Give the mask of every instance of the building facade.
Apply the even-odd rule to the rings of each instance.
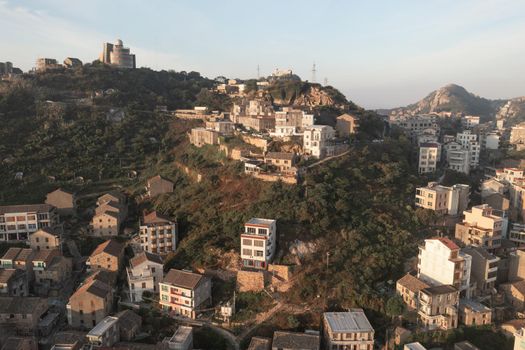
[[[331,145],[331,140],[333,140],[335,136],[335,131],[332,127],[325,125],[313,125],[306,128],[303,135],[303,150],[305,154],[310,155],[317,158],[323,158],[329,155],[330,151],[329,148]]]
[[[475,206],[468,210],[464,211],[464,219],[462,223],[456,224],[455,237],[466,245],[475,245],[487,249],[492,250],[500,247],[503,234],[503,223],[504,219],[502,217],[494,215],[492,208],[485,204],[481,205]]]
[[[141,252],[130,260],[130,265],[127,269],[127,275],[130,299],[131,302],[141,302],[143,293],[146,291],[156,295],[160,292],[158,286],[163,280],[163,262],[161,257],[155,254],[145,252]]]
[[[118,68],[126,68],[131,69],[136,68],[136,59],[135,55],[130,53],[130,49],[125,47],[124,46],[122,40],[118,39],[115,44],[107,43],[103,43],[103,50],[100,56],[100,61],[106,64],[111,65]]]
[[[107,240],[99,245],[95,249],[86,262],[88,272],[95,272],[101,270],[111,272],[118,272],[122,263],[123,259],[124,249],[124,245],[114,240]]]
[[[357,349],[370,350],[374,350],[374,330],[367,318],[362,309],[351,309],[346,312],[325,312],[323,315],[323,325],[325,344],[327,350],[334,350]]]
[[[469,185],[457,184],[450,187],[440,185],[435,182],[431,182],[425,187],[420,187],[416,189],[416,197],[415,202],[416,206],[434,211],[439,214],[457,215],[467,209],[469,201],[470,189]]]
[[[34,205],[26,205],[4,206],[0,207],[0,241],[23,241],[28,240],[29,234],[35,232],[39,229],[46,228],[55,228],[59,223],[59,218],[57,210],[54,206],[47,204],[38,204]]]
[[[241,257],[243,266],[249,268],[255,268],[266,269],[268,265],[272,260],[276,251],[277,233],[276,220],[268,219],[253,218],[245,224],[244,231],[241,235]]]
[[[457,328],[458,324],[458,314],[459,292],[453,285],[440,285],[433,287],[425,288],[419,292],[419,300],[420,306],[418,312],[418,316],[422,325],[426,328],[431,330],[436,329],[440,329],[447,330]]]
[[[164,255],[165,254],[176,251],[178,234],[177,224],[176,220],[173,220],[154,211],[144,216],[139,228],[139,235],[141,247],[146,252]]]

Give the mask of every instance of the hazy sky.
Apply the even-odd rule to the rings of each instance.
[[[0,0],[0,61],[10,61],[25,70],[32,68],[37,57],[51,57],[61,61],[67,56],[77,57],[88,62],[97,58],[104,41],[114,42],[119,37],[137,56],[137,64],[155,69],[194,70],[210,78],[220,75],[242,78],[256,77],[258,63],[263,75],[269,75],[274,68],[291,69],[305,80],[310,80],[313,61],[317,66],[317,80],[322,83],[325,79],[359,105],[369,108],[393,107],[415,102],[434,89],[449,83],[458,83],[472,92],[488,98],[507,98],[525,95],[525,0],[519,0],[304,0],[148,0],[91,0],[87,1],[57,0]]]

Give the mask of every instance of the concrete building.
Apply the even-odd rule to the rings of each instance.
[[[273,336],[272,345],[272,350],[320,350],[320,336],[317,334],[312,334],[307,332],[303,333],[279,331],[275,331]]]
[[[162,194],[169,193],[173,192],[174,183],[171,181],[159,175],[157,175],[147,180],[146,189],[147,196],[151,198]]]
[[[336,130],[340,137],[348,137],[354,134],[358,131],[359,123],[359,117],[346,113],[337,117],[336,122]]]
[[[512,282],[519,280],[525,280],[525,250],[519,249],[509,253],[509,263],[508,280]]]
[[[513,223],[510,230],[508,237],[509,240],[515,243],[520,247],[525,246],[525,224],[517,223]]]
[[[200,127],[191,129],[190,138],[190,143],[198,147],[201,147],[205,145],[215,145],[219,144],[219,133],[213,130],[210,130]]]
[[[132,310],[127,309],[120,312],[114,316],[118,318],[118,322],[119,328],[121,341],[127,341],[125,342],[133,341],[140,333],[142,325],[142,318]]]
[[[123,260],[124,249],[124,245],[114,240],[108,240],[97,246],[97,247],[91,254],[86,262],[88,272],[95,272],[100,270],[104,270],[110,272],[118,272]]]
[[[494,215],[492,208],[485,204],[481,205],[475,206],[470,209],[463,212],[465,217],[462,223],[456,224],[455,237],[466,245],[473,245],[492,250],[500,247],[503,234],[503,218],[499,216]]]
[[[39,323],[49,307],[46,299],[35,297],[0,297],[0,326],[3,329],[14,329],[17,335],[38,335]]]
[[[112,310],[113,306],[113,297],[112,288],[106,283],[92,276],[87,278],[81,286],[74,292],[66,306],[67,311],[68,323],[71,327],[76,328],[90,329],[91,327],[95,327],[97,323],[101,322]]]
[[[203,275],[182,270],[171,269],[165,277],[162,283],[159,283],[160,291],[160,295],[159,302],[162,309],[172,314],[180,315],[195,319],[205,307],[211,303],[211,279]]]
[[[96,326],[90,330],[86,336],[88,343],[93,346],[100,347],[112,347],[116,343],[120,341],[120,335],[118,319],[117,317],[108,316],[99,322],[98,322]]]
[[[426,239],[424,245],[419,247],[418,264],[418,272],[417,277],[423,281],[431,285],[452,285],[458,290],[468,292],[470,285],[471,263],[471,257],[460,252],[460,248],[448,238],[434,238],[430,239]]]
[[[241,235],[241,258],[244,267],[266,269],[268,265],[272,260],[275,254],[277,241],[276,224],[276,220],[270,219],[253,218],[245,224],[244,232]]]
[[[247,349],[248,350],[271,350],[272,340],[273,339],[261,337],[252,337],[249,345]]]
[[[47,204],[38,204],[34,205],[26,205],[4,206],[0,206],[0,241],[26,241],[30,234],[42,228],[55,228],[59,223],[59,218],[57,210],[54,206]]]
[[[142,221],[139,228],[139,233],[141,248],[145,251],[150,253],[161,254],[161,255],[176,251],[178,234],[177,224],[176,220],[173,220],[154,211],[143,217]]]
[[[396,290],[397,294],[401,296],[405,304],[409,310],[416,310],[419,304],[418,299],[420,290],[430,287],[430,285],[410,274],[407,274],[397,281],[396,286]]]
[[[479,116],[467,115],[468,116],[463,116],[461,120],[463,127],[467,129],[470,129],[480,124],[480,118]]]
[[[18,269],[0,269],[0,296],[28,296],[29,294],[28,281],[26,272],[22,270]]]
[[[157,295],[159,291],[158,285],[163,279],[163,263],[162,258],[158,255],[146,252],[141,252],[130,260],[130,265],[127,269],[127,276],[130,299],[131,302],[141,302],[143,293],[146,291]]]
[[[484,248],[473,246],[468,246],[460,250],[465,254],[471,256],[471,274],[470,281],[476,283],[476,295],[482,296],[496,293],[495,286],[498,272],[499,258],[487,252]]]
[[[70,68],[77,68],[82,67],[83,64],[81,60],[77,58],[69,57],[68,57],[64,59],[63,63],[65,67]]]
[[[313,125],[304,129],[303,142],[303,150],[305,154],[310,155],[317,158],[323,158],[329,155],[330,153],[329,147],[331,146],[331,140],[333,140],[335,136],[335,131],[332,127],[325,125]]]
[[[459,321],[463,324],[467,326],[474,326],[487,325],[492,323],[492,310],[486,306],[482,304],[471,299],[460,299],[459,304]]]
[[[351,309],[346,312],[327,312],[323,313],[323,327],[326,349],[342,350],[347,349],[356,349],[373,350],[374,346],[374,330],[362,309]]]
[[[46,197],[45,203],[53,206],[57,208],[58,215],[74,215],[76,212],[76,206],[77,206],[75,193],[59,188],[47,194]]]
[[[61,250],[61,241],[60,234],[58,230],[47,227],[40,229],[33,233],[29,234],[29,239],[30,249],[38,251],[42,249],[57,249]]]
[[[214,120],[206,121],[205,126],[206,124],[206,129],[214,131],[220,134],[221,135],[231,135],[234,133],[235,129],[235,125],[232,121],[224,119],[220,120]]]
[[[103,50],[100,56],[100,61],[106,64],[119,68],[129,68],[131,69],[136,68],[136,59],[135,55],[130,53],[130,49],[125,47],[124,46],[122,40],[118,39],[115,44],[107,43],[103,43]]]
[[[118,236],[121,226],[125,220],[127,215],[127,210],[126,197],[121,193],[116,191],[112,191],[98,198],[94,216],[91,221],[90,230],[91,235],[98,237],[107,237]]]
[[[516,312],[521,312],[525,311],[525,280],[520,280],[513,282],[509,283],[501,284],[499,288],[504,293],[506,301],[513,307]]]
[[[172,350],[193,350],[193,328],[186,326],[179,326],[175,332],[172,337],[164,339],[162,343],[165,347],[161,349]]]
[[[439,161],[439,157],[441,145],[435,142],[433,143],[421,143],[419,147],[419,151],[418,170],[419,174],[434,173],[437,168],[437,164]]]
[[[515,333],[514,334],[514,345],[513,350],[525,350],[525,328],[521,328]]]
[[[295,168],[297,157],[295,153],[277,152],[267,152],[264,157],[265,163],[274,167],[278,171],[284,173],[293,172],[297,172],[297,168]]]
[[[471,166],[471,156],[469,150],[463,147],[460,143],[456,142],[450,142],[444,145],[446,156],[447,164],[449,169],[469,175]]]
[[[301,110],[295,109],[289,107],[285,107],[280,111],[275,112],[275,130],[270,134],[273,136],[278,137],[295,136],[302,135],[304,129],[313,125],[314,125],[314,114],[309,114]]]
[[[403,348],[403,350],[426,350],[426,348],[418,342],[412,342],[414,343],[405,344]]]
[[[430,330],[439,329],[447,330],[457,328],[458,324],[458,312],[459,292],[453,285],[441,285],[422,289],[419,293],[419,298],[420,306],[418,312],[418,316],[423,326],[424,327]]]
[[[510,138],[510,143],[514,145],[524,144],[525,142],[525,123],[521,123],[517,125],[513,127],[512,126]]]
[[[36,61],[36,68],[35,68],[37,72],[44,72],[51,69],[55,69],[60,67],[56,59],[48,58],[38,58]]]
[[[58,249],[43,249],[38,251],[37,251],[33,258],[33,269],[35,277],[35,282],[38,287],[47,289],[50,288],[54,288],[62,286],[64,282],[70,278],[72,270],[72,260],[63,256]]]
[[[469,201],[470,189],[469,185],[457,184],[450,187],[442,186],[435,182],[431,182],[425,187],[420,187],[416,189],[416,197],[415,202],[416,206],[434,211],[439,214],[457,215],[467,209]]]
[[[267,132],[275,129],[275,125],[276,121],[274,116],[253,116],[247,115],[249,116],[242,116],[238,117],[237,123],[243,126],[247,129],[250,129],[257,132]]]

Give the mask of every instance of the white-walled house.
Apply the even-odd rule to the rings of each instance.
[[[277,234],[276,231],[276,220],[256,218],[253,218],[245,224],[244,232],[241,235],[241,258],[244,267],[265,269],[272,260],[274,256],[276,249]]]

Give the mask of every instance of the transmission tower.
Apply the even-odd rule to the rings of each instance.
[[[316,65],[314,61],[312,68],[312,83],[316,83],[316,74],[317,70],[316,69]]]

